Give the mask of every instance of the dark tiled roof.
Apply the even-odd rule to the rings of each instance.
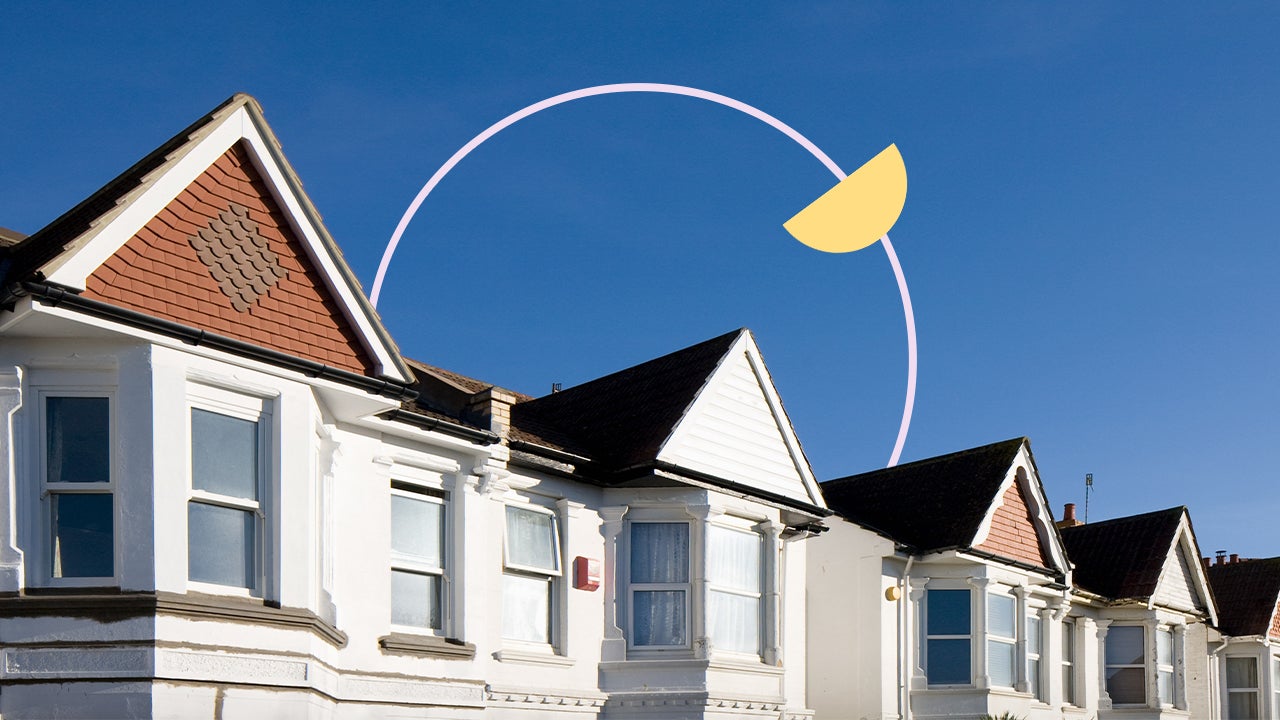
[[[1065,528],[1061,532],[1068,556],[1075,565],[1073,582],[1082,589],[1113,599],[1146,599],[1154,594],[1180,522],[1187,509],[1181,506],[1165,510]]]
[[[1211,565],[1206,572],[1218,610],[1219,628],[1223,633],[1233,636],[1267,635],[1271,626],[1272,614],[1280,597],[1280,557]]]
[[[1001,442],[822,483],[821,487],[828,506],[847,519],[881,533],[920,552],[970,546],[1018,452],[1027,439],[1017,438]]]
[[[76,206],[34,234],[6,249],[0,251],[11,256],[14,262],[6,281],[29,279],[33,273],[65,251],[70,243],[89,229],[96,220],[111,210],[144,181],[147,175],[164,164],[169,155],[183,146],[189,138],[213,119],[222,109],[239,100],[242,95],[232,97],[157,148]]]
[[[605,468],[617,470],[655,460],[658,451],[716,367],[734,343],[746,330],[741,329],[583,384],[515,405],[512,410],[512,428],[532,442],[543,439],[571,452],[589,457]]]

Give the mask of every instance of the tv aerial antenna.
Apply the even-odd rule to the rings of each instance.
[[[1089,501],[1093,486],[1093,473],[1086,473],[1085,478],[1085,497],[1084,522],[1087,525],[1088,521]]]

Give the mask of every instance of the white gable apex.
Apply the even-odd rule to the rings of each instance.
[[[1188,611],[1206,610],[1212,615],[1216,615],[1216,610],[1208,600],[1209,594],[1206,579],[1198,559],[1198,553],[1191,538],[1189,527],[1184,516],[1171,548],[1165,560],[1155,592],[1151,598],[1154,603]]]
[[[658,453],[659,461],[736,482],[764,492],[820,507],[826,506],[758,350],[749,332],[743,331],[721,360]]]
[[[255,100],[246,95],[238,95],[214,112],[188,139],[97,220],[59,256],[41,268],[50,282],[84,290],[89,276],[233,146],[242,143],[286,219],[338,305],[374,361],[379,375],[400,383],[412,380],[391,340],[344,262],[280,149]]]

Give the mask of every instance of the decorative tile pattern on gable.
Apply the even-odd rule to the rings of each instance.
[[[223,293],[231,299],[232,306],[238,311],[245,312],[263,294],[289,273],[280,266],[278,256],[270,249],[268,240],[258,232],[258,225],[250,217],[248,207],[232,202],[230,206],[188,239],[201,261],[207,266]]]

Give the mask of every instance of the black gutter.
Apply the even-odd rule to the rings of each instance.
[[[372,378],[202,330],[81,296],[73,289],[52,283],[24,281],[6,292],[9,297],[33,296],[42,304],[52,307],[65,306],[87,315],[115,322],[180,340],[190,345],[207,347],[302,373],[309,377],[334,381],[377,395],[401,401],[411,400],[417,396],[417,392],[405,384],[383,379]]]
[[[652,461],[616,471],[615,475],[628,478],[638,476],[650,471],[662,471],[681,476],[693,481],[732,491],[741,495],[765,500],[776,505],[780,505],[821,517],[828,517],[834,515],[834,511],[737,482],[663,461]]]
[[[402,422],[429,431],[435,431],[482,445],[489,445],[499,442],[502,438],[493,432],[469,427],[453,423],[437,418],[397,408],[378,414],[377,417],[390,421]]]

